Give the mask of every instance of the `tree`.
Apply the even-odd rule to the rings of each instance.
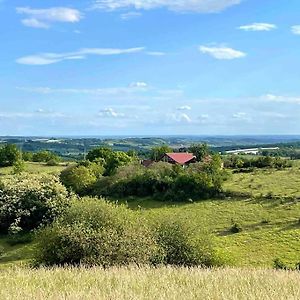
[[[204,144],[194,144],[189,147],[189,151],[195,155],[197,160],[198,161],[202,161],[205,157],[209,155],[210,153],[208,146],[206,143],[202,143]]]
[[[167,145],[162,145],[164,146],[160,146],[154,147],[151,149],[150,158],[155,161],[159,161],[166,153],[170,153],[173,152],[172,148],[171,148]]]
[[[21,153],[17,146],[13,144],[8,144],[1,148],[0,149],[0,167],[11,166],[19,160],[21,159]]]
[[[86,194],[88,189],[103,175],[104,169],[102,165],[88,162],[83,164],[74,165],[67,168],[61,172],[60,177],[61,182],[67,187],[72,189],[75,192],[81,195]]]
[[[86,159],[92,162],[93,162],[98,159],[104,159],[104,161],[107,161],[110,156],[111,156],[113,152],[112,149],[104,147],[100,147],[92,150],[88,152]]]
[[[107,175],[111,175],[114,174],[118,167],[120,167],[128,164],[134,160],[134,158],[133,158],[125,153],[126,152],[116,151],[111,154],[106,161],[105,166],[106,170],[105,174]]]
[[[48,151],[40,151],[35,153],[34,153],[32,157],[32,161],[37,162],[47,162],[52,160],[56,160],[58,162],[60,160],[59,156],[52,152]]]

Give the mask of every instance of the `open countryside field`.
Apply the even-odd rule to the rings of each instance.
[[[45,269],[34,270],[24,269],[9,269],[0,273],[0,298],[4,300],[13,299],[73,299],[158,299],[215,299],[245,300],[262,299],[268,300],[295,299],[300,299],[300,272],[244,269],[225,269],[175,268],[150,268],[124,267],[122,268],[113,268],[105,270],[100,268],[91,268],[87,269],[81,268]]]
[[[55,166],[50,166],[45,163],[31,162],[26,162],[25,165],[25,171],[31,174],[38,174],[42,173],[53,174],[59,174],[62,170],[66,168],[67,164],[66,163],[62,163]],[[4,168],[0,168],[0,176],[3,175],[8,175],[12,174],[13,170],[13,167],[2,167]]]
[[[171,218],[179,218],[190,221],[196,230],[205,231],[212,234],[217,248],[230,266],[249,266],[272,267],[275,259],[279,258],[290,267],[300,262],[300,202],[296,197],[300,192],[298,181],[300,177],[298,164],[291,169],[282,170],[259,170],[254,173],[243,173],[233,174],[226,184],[226,190],[232,190],[238,192],[250,192],[254,195],[273,193],[278,196],[291,197],[286,199],[276,198],[271,199],[263,198],[237,198],[215,199],[190,203],[162,202],[147,198],[130,198],[121,200],[120,202],[127,202],[130,208],[143,210],[144,216],[154,218],[160,217]],[[4,253],[0,258],[1,268],[17,263],[29,262],[33,254],[34,247],[31,243],[11,244],[8,237],[0,237],[0,246],[4,249]],[[53,168],[40,165],[30,164],[34,166],[33,170],[49,171]],[[237,233],[231,233],[230,229],[235,222],[241,227],[241,231]],[[262,188],[252,189],[247,185],[252,181],[253,186],[260,184]],[[63,167],[59,165],[56,170]]]
[[[253,172],[249,173],[237,173],[233,174],[231,179],[226,182],[224,188],[228,191],[247,193],[249,193],[254,196],[265,196],[270,195],[282,197],[291,197],[300,198],[300,166],[299,161],[293,161],[293,167],[282,170],[272,169],[258,169]]]

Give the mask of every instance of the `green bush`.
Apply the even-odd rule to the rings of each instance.
[[[36,259],[38,263],[46,265],[80,264],[108,266],[134,264],[148,264],[157,256],[158,248],[154,238],[151,233],[145,221],[138,217],[137,213],[132,212],[124,206],[119,206],[97,199],[82,199],[84,200],[73,202],[66,214],[51,226],[41,231],[38,237],[37,257]]]
[[[71,206],[61,218],[39,232],[37,239],[36,264],[49,266],[69,264],[76,265],[83,264],[89,266],[97,265],[106,267],[132,264],[143,265],[150,265],[167,264],[182,266],[208,266],[219,265],[220,261],[216,257],[210,238],[206,235],[198,235],[190,223],[168,220],[147,220],[143,217],[142,212],[129,210],[126,206],[109,203],[101,199],[83,198],[85,199],[73,201]]]
[[[76,165],[70,166],[61,172],[60,177],[61,182],[68,188],[69,188],[74,192],[80,194],[78,195],[83,195],[88,194],[92,186],[102,175],[104,171],[104,167],[101,164],[88,162],[83,162]]]
[[[203,266],[208,267],[221,265],[221,259],[217,257],[213,247],[212,241],[209,235],[200,232],[189,223],[189,220],[170,219],[166,218],[158,223],[155,228],[158,244],[161,249],[163,263],[167,265],[188,266]]]
[[[7,233],[17,233],[23,230],[25,231],[29,231],[38,227],[42,224],[50,222],[64,210],[68,204],[68,193],[65,187],[60,184],[57,177],[49,175],[42,175],[25,174],[17,176],[10,176],[0,179],[0,232]]]
[[[218,157],[217,157],[206,163],[196,163],[184,168],[180,166],[162,162],[153,163],[148,169],[138,164],[132,164],[119,168],[116,173],[108,178],[100,178],[93,188],[93,195],[102,196],[113,196],[120,197],[135,196],[142,197],[149,196],[154,197],[160,200],[183,201],[190,199],[195,200],[204,199],[218,195],[222,190],[222,184],[226,177],[226,172],[221,169],[221,162]]]

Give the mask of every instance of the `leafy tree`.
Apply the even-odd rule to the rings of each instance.
[[[106,175],[110,175],[114,174],[118,167],[120,167],[128,164],[133,161],[133,158],[125,153],[125,152],[118,151],[116,152],[112,152],[112,153],[108,158],[106,161],[105,166],[106,171],[105,173]]]
[[[86,163],[71,166],[62,171],[60,175],[60,180],[67,188],[71,188],[75,192],[81,195],[86,194],[91,187],[102,175],[104,171],[104,167],[98,163],[84,162]]]
[[[171,148],[167,145],[162,145],[164,146],[160,146],[154,147],[152,148],[150,154],[150,158],[155,161],[159,161],[164,155],[164,154],[173,152],[172,148]]]
[[[102,160],[107,161],[110,156],[111,156],[113,152],[112,149],[103,147],[99,147],[92,150],[88,153],[86,159],[92,162],[93,162],[98,159],[104,159]]]
[[[32,161],[33,157],[33,153],[31,152],[23,152],[22,155],[22,159],[25,161]]]
[[[19,160],[21,159],[21,153],[17,146],[13,144],[8,144],[1,148],[0,149],[0,167],[11,166]]]
[[[209,155],[210,153],[208,146],[206,143],[202,143],[204,144],[194,144],[189,147],[189,152],[193,153],[196,157],[198,162],[199,161],[202,161],[205,157]]]
[[[59,161],[60,160],[59,156],[52,152],[48,151],[41,151],[34,153],[32,157],[32,161],[37,162],[47,162],[53,160]]]

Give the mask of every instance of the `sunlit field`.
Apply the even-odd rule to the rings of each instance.
[[[123,299],[224,299],[239,300],[246,299],[271,299],[300,299],[300,272],[242,269],[221,269],[209,270],[194,268],[190,269],[180,268],[127,268],[123,267],[104,270],[97,268],[84,269],[80,268],[48,269],[31,270],[27,269],[10,269],[0,273],[0,299],[7,299]]]

